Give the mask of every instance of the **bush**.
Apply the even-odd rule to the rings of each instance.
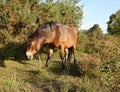
[[[78,31],[78,35],[77,48],[77,52],[80,53],[85,51],[85,45],[87,44],[88,38],[87,40],[87,35],[83,32],[82,31]]]

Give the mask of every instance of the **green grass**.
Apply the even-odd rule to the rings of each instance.
[[[66,73],[62,73],[61,70],[61,64],[60,59],[52,57],[49,67],[47,68],[43,67],[45,66],[45,59],[41,60],[36,60],[36,59],[28,61],[24,60],[21,61],[21,62],[10,60],[5,60],[4,62],[6,67],[4,68],[0,67],[0,92],[110,92],[108,91],[114,92],[114,90],[110,88],[109,85],[106,85],[105,82],[108,82],[104,79],[108,77],[105,77],[106,73],[103,72],[103,73],[97,70],[93,66],[93,69],[86,69],[90,67],[90,66],[83,64],[86,66],[82,66],[83,63],[85,63],[84,61],[80,61],[80,58],[77,58],[78,62],[81,62],[81,64],[79,67],[79,63],[75,64],[74,65],[72,61],[69,65],[68,63],[68,65]],[[116,90],[115,88],[115,92],[119,92],[118,89],[119,91],[118,86]],[[118,81],[119,83],[120,81],[120,80]],[[114,88],[114,85],[113,86]]]

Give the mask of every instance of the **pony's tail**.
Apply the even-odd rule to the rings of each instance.
[[[69,50],[68,54],[68,58],[69,64],[71,61],[72,55],[73,53],[74,59],[74,64],[76,64],[76,59],[75,52],[73,47],[72,47],[67,50]]]
[[[73,51],[72,48],[69,48],[68,51],[68,58],[69,64],[71,61]]]

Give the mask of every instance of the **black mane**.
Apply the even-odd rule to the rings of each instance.
[[[53,21],[49,22],[45,22],[44,24],[37,26],[39,27],[35,30],[37,31],[35,31],[29,36],[27,37],[29,38],[33,38],[34,36],[38,36],[39,35],[39,31],[43,30],[44,28],[46,31],[50,31],[54,29],[56,25],[56,22],[51,22]]]
[[[40,25],[39,24],[38,30],[45,29],[49,29],[50,27],[50,30],[53,30],[54,26],[55,28],[56,22],[50,21],[52,22],[45,22],[44,24]]]

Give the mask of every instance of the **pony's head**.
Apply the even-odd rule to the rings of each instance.
[[[39,51],[42,46],[42,44],[46,43],[50,43],[51,41],[54,37],[53,33],[54,34],[56,33],[51,31],[55,28],[55,23],[53,22],[48,22],[40,26],[37,27],[39,28],[35,29],[37,30],[33,32],[28,38],[28,44],[26,52],[26,55],[28,59],[32,59],[35,54]]]
[[[28,44],[26,52],[26,55],[28,59],[33,59],[33,55],[34,55],[39,51],[40,47],[40,42],[36,35],[34,34],[33,34],[29,36],[28,39]]]

